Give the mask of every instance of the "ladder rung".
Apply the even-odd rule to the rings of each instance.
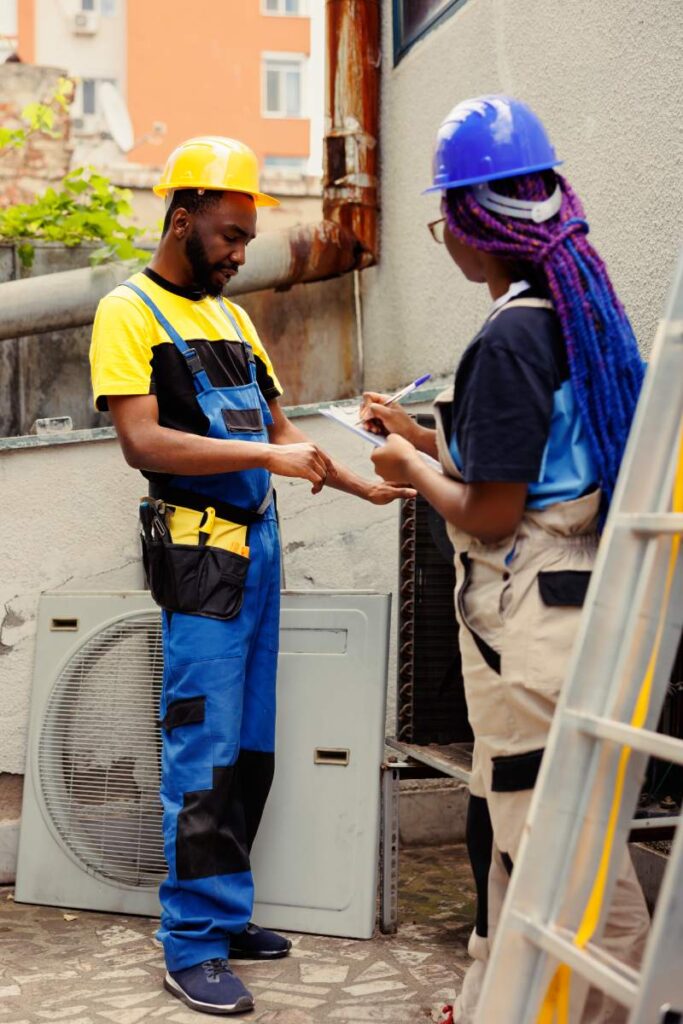
[[[566,709],[563,715],[574,720],[581,732],[594,737],[613,741],[665,761],[683,765],[683,740],[657,733],[649,730],[641,729],[620,722],[571,709]]]
[[[625,529],[640,534],[655,536],[683,534],[683,514],[679,513],[621,513],[616,516],[615,524],[616,528]]]
[[[626,1007],[632,1008],[638,995],[639,974],[602,951],[594,950],[594,956],[574,945],[570,932],[562,929],[567,938],[556,929],[544,926],[513,909],[511,915],[512,924],[530,941],[562,963],[566,964],[591,983]]]

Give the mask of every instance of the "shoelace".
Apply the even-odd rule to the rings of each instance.
[[[446,1005],[442,1007],[442,1014],[444,1015],[439,1022],[439,1024],[453,1024],[453,1007],[450,1005]]]
[[[201,963],[208,981],[212,982],[219,981],[221,974],[232,974],[228,960],[224,958],[215,958]]]

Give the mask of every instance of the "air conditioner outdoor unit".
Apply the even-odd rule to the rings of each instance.
[[[28,752],[15,898],[21,902],[156,916],[159,911],[157,888],[165,874],[159,796],[160,736],[157,721],[162,672],[161,617],[148,592],[56,593],[43,595],[39,605]],[[254,920],[268,927],[369,939],[374,930],[379,859],[380,769],[383,757],[390,596],[370,592],[284,592],[281,617],[275,781],[252,854],[257,897]]]
[[[78,11],[73,15],[72,26],[73,33],[79,35],[93,35],[98,31],[99,25],[99,13],[95,11]]]

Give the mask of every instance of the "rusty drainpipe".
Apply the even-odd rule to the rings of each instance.
[[[323,220],[317,224],[296,226],[286,231],[266,232],[255,240],[249,263],[226,291],[228,297],[271,288],[284,290],[296,284],[323,280],[372,265],[377,259],[377,145],[379,114],[380,17],[379,0],[326,0],[327,81],[326,86],[326,134],[324,142]],[[130,275],[130,267],[116,262],[92,269],[86,268],[0,284],[0,340],[91,324],[100,298]]]
[[[376,263],[378,199],[377,191],[380,68],[380,0],[326,0],[327,77],[326,88],[326,132],[324,142],[323,219],[337,224],[354,238],[360,247],[358,269]]]
[[[326,0],[326,93],[323,186],[323,220],[315,225],[306,225],[290,233],[291,262],[287,281],[277,287],[283,291],[297,283],[321,280],[373,265],[377,257],[377,186],[380,56],[380,0]]]

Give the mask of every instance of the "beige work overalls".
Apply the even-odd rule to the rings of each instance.
[[[527,509],[514,535],[496,544],[485,544],[447,523],[447,530],[455,551],[456,603],[463,677],[469,718],[475,738],[470,791],[487,801],[493,829],[494,848],[489,880],[488,937],[473,935],[468,948],[473,960],[456,1005],[455,1024],[472,1024],[485,964],[509,878],[501,856],[507,854],[514,863],[530,803],[533,786],[576,634],[586,585],[595,559],[600,492],[596,491],[575,500],[559,503],[540,510]],[[601,945],[624,963],[638,965],[650,919],[627,851]],[[615,1024],[626,1020],[626,1011],[591,989],[581,1024]],[[453,403],[453,387],[439,395],[435,402],[438,453],[445,475],[463,480],[449,450],[440,409]],[[514,305],[551,305],[539,299],[512,300],[495,315]]]

